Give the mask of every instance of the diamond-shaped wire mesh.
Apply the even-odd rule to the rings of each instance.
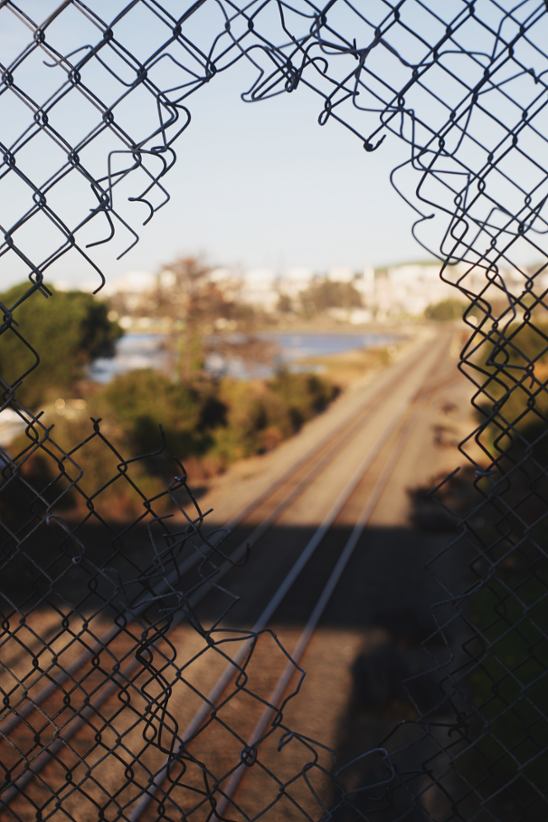
[[[542,528],[546,502],[546,275],[542,257],[545,174],[542,162],[546,24],[545,4],[534,0],[453,0],[439,5],[418,0],[319,3],[308,0],[120,0],[45,2],[0,0],[0,132],[1,270],[27,278],[28,288],[2,309],[2,345],[26,352],[25,371],[15,371],[2,356],[2,405],[25,422],[24,446],[2,450],[1,524],[2,626],[2,819],[450,819],[541,820],[547,813],[544,768],[548,734],[546,691],[546,559]],[[158,452],[136,456],[121,452],[109,421],[92,420],[72,441],[19,401],[23,386],[32,385],[45,352],[33,347],[32,319],[25,307],[50,296],[49,275],[60,257],[72,254],[96,278],[97,290],[105,283],[94,251],[110,241],[117,256],[135,246],[140,229],[169,199],[169,174],[190,123],[194,93],[240,65],[251,79],[241,98],[250,103],[306,88],[317,96],[319,125],[335,120],[364,145],[364,164],[388,136],[400,142],[402,160],[390,177],[393,186],[415,212],[414,237],[440,260],[441,275],[468,301],[463,320],[469,332],[458,366],[474,387],[473,403],[481,422],[459,446],[470,467],[463,472],[458,531],[431,566],[445,594],[434,610],[437,653],[407,680],[415,711],[385,736],[344,763],[334,761],[329,750],[285,725],[284,707],[300,688],[303,672],[265,625],[252,632],[222,627],[225,610],[237,597],[222,587],[222,573],[239,562],[225,546],[225,532],[211,530],[184,473],[159,440]],[[224,605],[207,624],[198,615],[197,604],[214,587]],[[261,788],[248,807],[238,781],[252,769]],[[420,703],[421,681],[437,669],[436,697]],[[112,516],[122,486],[127,509],[123,523]],[[453,577],[447,555],[458,557],[463,572]],[[280,676],[286,684],[273,700],[270,684]],[[451,498],[454,476],[437,490]]]

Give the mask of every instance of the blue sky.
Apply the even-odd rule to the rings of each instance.
[[[92,256],[109,277],[131,269],[153,270],[178,254],[204,253],[213,264],[280,267],[302,264],[321,269],[337,264],[357,267],[426,256],[410,234],[414,213],[389,185],[389,170],[408,157],[409,148],[390,133],[378,151],[367,154],[358,138],[331,119],[321,128],[317,122],[323,99],[302,86],[296,92],[249,105],[239,99],[254,77],[249,65],[241,62],[217,76],[188,100],[192,121],[175,146],[179,161],[164,180],[172,199],[141,232],[141,241],[118,263],[114,258],[128,244],[123,232],[109,244],[95,248]],[[117,36],[142,60],[165,38],[165,30],[141,4],[116,27]],[[48,39],[65,53],[81,43],[96,42],[100,34],[73,6],[48,29]],[[61,67],[44,68],[44,55],[37,52],[16,71],[16,82],[43,101],[64,77]],[[76,93],[54,109],[57,127],[75,140],[98,118]],[[2,60],[9,61],[29,39],[29,30],[4,10],[0,15],[0,44]],[[21,156],[30,177],[39,181],[48,165],[54,169],[58,160],[49,143],[35,139]],[[188,27],[192,38],[210,45],[212,31],[219,31],[219,3],[209,0]],[[49,273],[53,279],[88,281],[90,276],[83,261],[71,253],[60,259]],[[47,250],[55,245],[50,223],[39,219],[18,234],[21,241]],[[439,35],[439,24],[416,3],[407,3],[411,12],[407,23],[432,41]],[[71,175],[58,194],[58,209],[73,214],[83,201],[77,177]],[[25,110],[8,95],[0,96],[0,118],[14,137]],[[132,92],[123,116],[137,132],[150,115],[146,102]],[[10,225],[7,212],[28,200],[28,191],[0,190],[0,225]],[[19,0],[18,6],[38,21],[58,5],[57,0]],[[394,55],[379,51],[377,70],[396,85],[402,68]],[[433,84],[438,83],[438,92],[458,101],[463,91],[445,75],[431,75]],[[95,0],[89,7],[108,18],[127,3],[122,0]],[[468,27],[466,46],[488,51],[490,45],[481,28]],[[97,140],[89,154],[90,164],[96,163],[97,175],[105,172],[106,145]],[[399,45],[412,59],[421,60],[420,43],[401,30]],[[112,82],[91,68],[89,76],[106,100]],[[136,227],[144,214],[140,205],[124,203],[123,213]],[[4,258],[0,273],[4,282],[18,278],[17,266]],[[462,0],[451,0],[442,6],[448,21],[465,8]],[[431,116],[446,118],[446,111],[436,112],[433,100],[422,99],[418,90],[415,104],[432,107]],[[386,14],[386,4],[373,0],[367,5],[370,16]],[[162,6],[180,14],[185,4],[177,0],[163,0]],[[336,24],[354,33],[354,18],[347,22],[341,12]],[[170,86],[169,64],[162,64],[163,82]],[[461,60],[452,67],[456,73],[472,70]],[[526,0],[523,14],[536,3]],[[482,7],[492,15],[494,6],[490,3]],[[508,105],[508,123],[516,116]],[[498,99],[502,112],[507,104]],[[96,231],[87,241],[99,238]]]
[[[422,253],[408,232],[413,215],[389,185],[388,173],[401,153],[398,145],[384,143],[382,152],[369,156],[358,140],[333,121],[321,128],[316,121],[321,108],[316,100],[304,95],[286,96],[248,105],[238,98],[243,85],[237,67],[234,74],[228,73],[196,95],[191,104],[193,120],[179,143],[178,162],[166,181],[173,200],[150,222],[139,245],[125,259],[123,264],[152,266],[180,251],[204,250],[214,262],[241,262],[254,265],[308,264],[319,268],[339,263],[359,266]]]

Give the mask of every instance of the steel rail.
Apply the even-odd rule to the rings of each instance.
[[[258,525],[249,538],[240,543],[227,561],[221,566],[213,579],[191,599],[190,606],[196,606],[231,569],[233,565],[276,519],[309,485],[309,480],[339,452],[341,445],[351,438],[357,429],[364,425],[360,415],[375,402],[380,391],[398,382],[401,378],[401,371],[407,372],[410,358],[412,364],[422,361],[423,352],[429,341],[419,347],[419,354],[415,357],[411,355],[399,363],[397,369],[386,380],[382,380],[365,402],[338,426],[322,438],[320,445],[309,449],[296,464],[301,467],[327,444],[327,450],[320,460],[314,463],[290,494],[280,502],[266,519]],[[57,728],[56,740],[41,751],[34,759],[27,763],[27,770],[5,791],[1,805],[8,806],[14,799],[43,769],[59,750],[67,744],[74,736],[117,690],[119,685],[113,680],[104,690],[100,697],[67,721],[62,738]],[[12,725],[12,729],[22,721],[94,655],[89,651],[85,660],[79,659],[57,680],[49,685],[40,701],[34,700],[24,716],[17,715]],[[229,528],[233,529],[276,488],[280,487],[295,474],[296,467],[294,463],[290,469],[275,481],[231,521]],[[150,605],[149,594],[147,599],[129,613],[137,616]],[[124,676],[129,676],[141,664],[136,658],[124,671]],[[170,631],[186,619],[186,612],[182,611],[173,621]],[[107,634],[109,642],[123,630],[116,626]],[[179,576],[180,572],[177,568],[165,582],[163,589],[167,588],[173,579]],[[98,640],[96,651],[104,647],[102,642]]]
[[[338,495],[329,512],[308,541],[303,550],[250,630],[251,634],[264,629],[331,527],[344,506],[387,441],[397,428],[422,389],[422,385],[442,357],[439,353],[435,361],[423,376],[415,390],[392,422],[385,430]],[[206,723],[210,715],[214,713],[216,704],[234,677],[240,670],[240,665],[247,654],[253,639],[248,639],[234,658],[229,662],[206,698],[206,702],[197,712],[185,730],[177,752],[169,756],[141,798],[134,806],[126,817],[129,822],[139,822],[154,796],[168,776],[170,767],[181,755]]]
[[[285,694],[311,640],[318,624],[352,556],[357,545],[393,474],[401,455],[402,450],[412,433],[412,426],[416,414],[405,425],[391,449],[388,461],[385,466],[364,506],[312,611],[283,671],[276,684],[261,715],[246,742],[246,749],[254,750],[259,745],[272,716],[276,714]],[[222,798],[210,822],[221,822],[222,815],[227,809],[245,776],[249,771],[249,766],[241,762],[232,773],[226,789],[221,790]]]
[[[281,501],[272,511],[253,531],[243,544],[239,545],[231,557],[222,564],[223,570],[229,567],[242,556],[247,548],[253,545],[279,515],[307,485],[309,479],[319,468],[323,468],[328,460],[353,434],[362,422],[356,419],[356,413],[362,414],[373,404],[379,392],[397,382],[404,367],[408,365],[406,357],[385,381],[381,380],[374,387],[373,396],[368,396],[358,411],[344,417],[343,421],[334,430],[329,432],[314,446],[271,483],[233,518],[224,529],[225,533],[224,540],[247,517],[309,461],[313,464],[296,486],[293,492]],[[115,625],[104,635],[91,644],[87,650],[57,676],[51,677],[48,685],[44,688],[23,708],[6,720],[0,728],[0,733],[7,737],[27,717],[67,681],[72,678],[76,671],[120,634],[124,629]],[[155,590],[143,595],[142,600],[123,613],[124,621],[130,621],[140,616],[150,604],[151,596],[160,596],[176,583],[181,575],[189,571],[204,558],[195,556],[187,559],[169,574]],[[327,446],[327,451],[324,459],[314,462],[314,458]],[[424,346],[420,346],[419,358]],[[340,435],[340,439],[332,439]]]
[[[337,496],[333,505],[304,548],[249,631],[250,634],[263,631],[313,555],[354,491],[363,478],[365,473],[400,420],[398,416],[361,463]],[[167,761],[157,774],[153,782],[127,818],[131,822],[141,819],[153,796],[167,777],[172,763],[180,756],[206,723],[220,698],[232,680],[241,670],[241,664],[247,655],[253,642],[253,637],[244,642],[236,655],[227,665],[208,695],[204,704],[186,728],[177,753]]]

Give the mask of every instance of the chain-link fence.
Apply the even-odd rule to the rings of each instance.
[[[546,689],[546,567],[541,525],[547,494],[545,467],[546,353],[543,317],[546,277],[541,257],[545,176],[542,165],[546,22],[544,2],[454,0],[436,4],[417,0],[315,3],[308,0],[188,0],[111,0],[107,2],[0,0],[1,228],[0,264],[5,275],[26,277],[27,286],[2,305],[2,408],[23,421],[24,436],[2,451],[2,712],[3,818],[8,819],[449,819],[542,820],[547,812],[543,764],[548,736]],[[288,728],[283,711],[301,685],[298,651],[292,660],[267,626],[274,607],[269,601],[250,632],[225,626],[232,596],[221,580],[246,559],[224,530],[211,529],[181,467],[164,448],[137,456],[121,452],[109,420],[94,419],[77,439],[67,440],[25,393],[44,369],[47,340],[36,346],[30,307],[52,295],[47,283],[60,257],[70,256],[103,283],[95,248],[121,237],[123,254],[138,241],[138,216],[146,223],[168,200],[169,173],[191,121],[193,94],[243,63],[254,79],[241,98],[251,103],[306,88],[317,95],[319,125],[335,120],[363,143],[365,164],[388,136],[401,144],[402,161],[391,174],[392,185],[416,213],[413,233],[420,245],[440,260],[441,274],[469,303],[463,318],[469,332],[458,366],[473,386],[478,425],[459,446],[470,467],[438,487],[441,500],[457,501],[458,529],[431,566],[445,594],[434,610],[435,628],[425,640],[423,670],[406,674],[413,711],[378,741],[343,763],[322,745]],[[245,808],[243,775],[260,774],[251,810]],[[436,695],[421,703],[421,682],[435,671]],[[112,515],[120,487],[129,501],[123,519]],[[203,619],[199,605],[212,593],[217,611]],[[446,556],[457,557],[460,573],[447,575]],[[305,630],[312,633],[321,613],[313,608]],[[315,604],[328,601],[332,575]],[[292,749],[291,768],[276,764]],[[134,32],[146,29],[146,52]],[[270,679],[261,681],[267,658]]]

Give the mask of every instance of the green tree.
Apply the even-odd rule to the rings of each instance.
[[[281,399],[284,407],[288,409],[295,431],[299,429],[302,424],[323,411],[338,393],[338,389],[332,383],[317,375],[306,373],[292,373],[282,369],[267,384],[270,391],[277,397]]]
[[[104,388],[97,401],[106,419],[114,419],[135,450],[139,452],[151,451],[159,446],[159,424],[163,429],[170,448],[180,459],[201,452],[207,447],[211,428],[224,423],[226,410],[223,404],[216,396],[216,387],[213,381],[199,378],[189,383],[176,382],[152,369],[140,369],[118,376]]]
[[[331,281],[325,277],[314,282],[299,294],[301,306],[304,315],[310,317],[322,313],[331,308],[342,308],[346,309],[362,307],[362,299],[360,293],[352,282]]]
[[[200,257],[179,257],[165,265],[160,273],[157,300],[158,309],[161,314],[171,320],[176,362],[176,377],[186,381],[202,369],[204,358],[204,336],[212,330],[216,319],[228,315],[230,307],[221,290],[211,279],[211,268]]]
[[[277,305],[277,312],[284,314],[288,314],[292,312],[293,308],[292,301],[290,297],[286,294],[279,294]]]
[[[77,291],[54,291],[48,299],[39,291],[13,309],[13,324],[4,328],[0,345],[0,372],[5,383],[11,386],[17,385],[17,397],[24,404],[35,407],[57,396],[71,387],[85,375],[86,366],[98,356],[113,356],[115,343],[122,333],[122,329],[108,318],[108,305],[85,293]],[[11,310],[28,289],[28,284],[19,284],[0,295],[2,311]]]

